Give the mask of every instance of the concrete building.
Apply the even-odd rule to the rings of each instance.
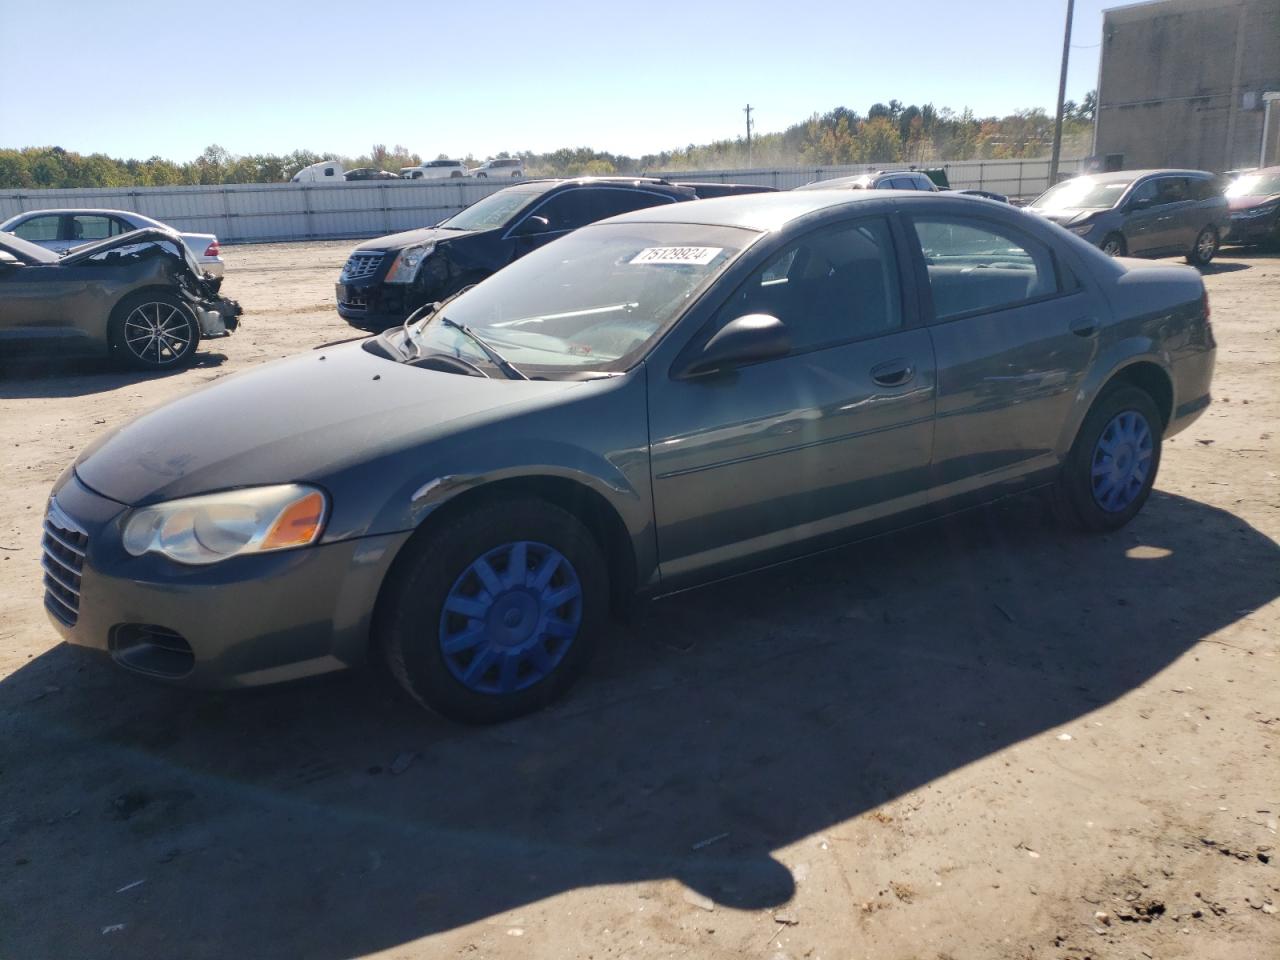
[[[1104,11],[1094,152],[1110,168],[1184,167],[1219,171],[1259,165],[1263,144],[1266,93],[1280,91],[1280,0],[1158,0]],[[1280,102],[1272,101],[1265,165],[1280,163]]]

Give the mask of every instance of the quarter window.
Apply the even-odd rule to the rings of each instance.
[[[61,216],[51,215],[34,217],[18,225],[13,231],[15,235],[25,240],[38,243],[57,240]]]
[[[941,320],[969,313],[996,310],[1058,294],[1060,288],[1053,256],[1048,247],[1016,230],[988,222],[955,217],[915,218],[913,225],[924,255],[936,319]]]
[[[788,329],[794,353],[802,352],[898,330],[903,323],[897,267],[890,230],[885,220],[876,218],[819,230],[780,251],[748,279],[721,311],[713,330],[740,316],[756,313],[768,314],[781,320]]]

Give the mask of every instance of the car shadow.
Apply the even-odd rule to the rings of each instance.
[[[373,669],[278,688],[217,695],[166,688],[126,675],[97,654],[59,645],[0,682],[1,835],[8,878],[3,913],[7,953],[15,956],[166,955],[179,943],[184,958],[286,954],[326,959],[362,955],[496,916],[575,888],[675,878],[728,908],[763,908],[787,902],[796,882],[774,851],[840,825],[974,761],[1079,718],[1135,690],[1213,633],[1280,595],[1280,547],[1229,511],[1158,492],[1138,519],[1120,534],[1088,538],[1063,534],[1041,521],[1041,504],[1025,499],[649,604],[610,637],[591,675],[561,704],[521,721],[479,730],[447,724],[413,708]],[[126,924],[106,940],[101,929]]]
[[[1210,263],[1196,268],[1204,275],[1214,275],[1234,272],[1250,269],[1252,265],[1248,263],[1236,262],[1224,262],[1220,259],[1216,259]]]
[[[145,380],[162,379],[180,375],[189,370],[216,369],[229,359],[224,353],[200,350],[186,367],[152,372],[133,370],[110,358],[98,356],[51,356],[47,354],[14,352],[0,357],[0,399],[54,398],[84,396],[107,392]]]

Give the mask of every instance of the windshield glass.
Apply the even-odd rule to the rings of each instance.
[[[615,371],[628,369],[724,268],[760,234],[750,230],[689,224],[622,223],[585,227],[522,258],[445,306],[442,315],[472,330],[529,376],[576,371]],[[446,353],[483,365],[491,362],[471,338],[433,318],[419,323],[412,331],[421,354]]]
[[[1047,191],[1030,205],[1037,209],[1049,211],[1075,209],[1109,209],[1113,207],[1131,184],[1133,180],[1113,180],[1099,181],[1090,177],[1082,176],[1058,184]]]
[[[453,216],[441,222],[440,226],[458,230],[488,230],[503,227],[517,214],[547,191],[553,184],[508,188],[496,192],[480,200]]]
[[[1229,197],[1240,196],[1267,196],[1280,193],[1280,170],[1242,174],[1226,189],[1225,195]]]

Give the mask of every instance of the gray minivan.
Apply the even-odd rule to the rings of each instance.
[[[1205,265],[1211,261],[1230,226],[1230,214],[1220,178],[1206,171],[1184,170],[1145,170],[1092,174],[1069,179],[1052,187],[1026,208],[1045,216],[1113,256],[1138,256],[1151,257],[1184,254],[1191,265]]]

